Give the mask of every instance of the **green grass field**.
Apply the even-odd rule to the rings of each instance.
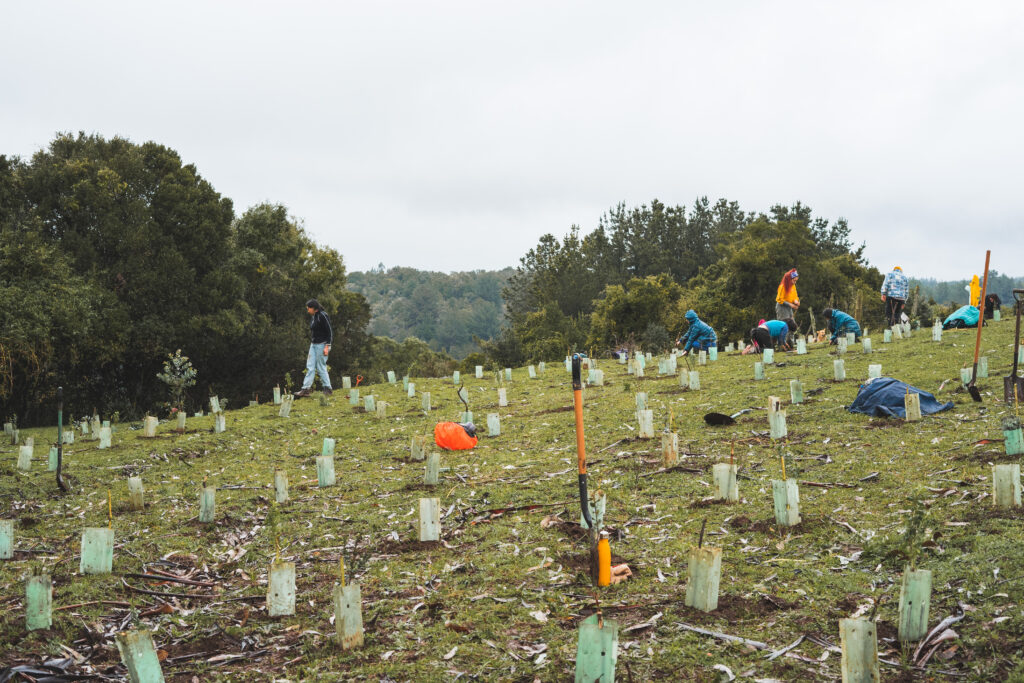
[[[269,404],[227,411],[227,432],[212,433],[213,417],[189,418],[184,435],[162,422],[156,439],[144,439],[138,425],[118,424],[110,451],[79,435],[64,457],[74,493],[59,496],[45,456],[56,430],[25,430],[37,443],[31,472],[17,471],[17,447],[0,447],[0,517],[15,518],[15,559],[0,562],[0,666],[71,657],[73,672],[123,676],[113,634],[137,624],[152,629],[168,680],[571,681],[580,620],[599,608],[620,625],[618,680],[721,680],[723,664],[741,679],[839,680],[838,621],[858,611],[877,615],[883,680],[1024,680],[1024,564],[1020,510],[996,511],[991,503],[991,465],[1021,461],[1004,455],[1002,381],[1011,364],[1012,321],[985,328],[983,348],[991,377],[979,381],[985,401],[975,404],[959,384],[959,368],[971,361],[975,331],[946,331],[940,344],[924,328],[909,339],[883,345],[881,331],[872,331],[873,355],[854,345],[845,356],[847,382],[832,382],[833,348],[814,344],[805,356],[778,353],[765,381],[753,381],[754,356],[724,354],[700,370],[701,391],[682,390],[676,376],[656,376],[656,362],[637,380],[611,359],[598,359],[607,385],[584,390],[590,488],[604,490],[613,556],[634,572],[630,581],[595,590],[586,572],[589,542],[580,528],[571,386],[563,364],[552,361],[537,381],[519,367],[510,382],[466,377],[470,405],[483,434],[475,451],[442,454],[440,486],[423,485],[424,465],[410,458],[410,437],[431,434],[436,421],[459,419],[462,409],[451,380],[415,378],[417,397],[384,382],[360,388],[390,405],[385,419],[349,405],[346,392],[296,401],[288,419]],[[906,554],[920,546],[917,566],[934,572],[930,627],[951,615],[964,615],[920,670],[913,649],[896,642],[900,578]],[[847,413],[870,363],[882,363],[883,372],[931,392],[956,407],[915,424]],[[723,549],[720,608],[708,614],[684,606],[687,554],[706,519],[705,544]],[[365,647],[343,652],[334,644],[331,597],[342,555],[348,580],[362,584]],[[279,532],[281,558],[297,563],[297,614],[270,619],[264,605],[268,568],[276,553],[274,526]],[[107,490],[112,496],[115,549],[112,575],[84,576],[78,572],[82,528],[108,525]],[[27,633],[24,624],[24,578],[36,567],[50,572],[55,582],[53,629]],[[663,470],[660,439],[636,439],[635,392],[647,391],[659,433],[672,421],[680,443],[678,468]],[[780,478],[780,449],[787,453],[787,474],[802,482],[800,526],[784,529],[774,523],[770,480]],[[789,439],[783,446],[768,438],[768,396],[789,400],[789,379],[802,379],[808,401],[788,408]],[[739,470],[739,504],[711,503],[711,467],[734,451]],[[442,541],[421,544],[417,539],[419,497],[440,497]],[[315,462],[324,437],[337,439],[337,485],[318,489]],[[218,487],[215,524],[198,524],[198,491],[204,479]],[[684,630],[680,624],[765,642],[765,652]],[[145,485],[145,511],[128,511],[126,479],[139,474]],[[735,426],[710,428],[700,419],[709,410],[727,413],[751,407]],[[292,500],[274,509],[274,468],[287,472]],[[913,516],[924,517],[919,544],[904,543],[904,530]],[[158,570],[202,585],[158,581],[132,576]],[[502,435],[486,437],[486,414],[500,413]],[[434,411],[422,413],[420,391],[431,391]],[[507,387],[509,407],[497,408],[497,386]],[[786,655],[764,656],[808,636]]]

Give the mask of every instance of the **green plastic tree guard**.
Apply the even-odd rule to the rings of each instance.
[[[709,612],[717,609],[721,567],[721,548],[695,548],[690,549],[688,560],[688,581],[685,600],[686,606],[693,607],[705,612]]]
[[[278,504],[282,504],[288,501],[289,497],[288,490],[288,481],[287,474],[281,470],[276,470],[274,474],[275,500]]]
[[[653,414],[653,410],[638,410],[636,413],[639,427],[638,432],[638,438],[645,439],[654,438]]]
[[[774,360],[774,350],[770,348],[766,348],[763,352],[762,357],[762,361],[764,365],[769,365],[773,364]]]
[[[176,429],[181,432],[185,431],[186,425],[186,420],[187,416],[184,411],[179,411],[176,415]],[[278,400],[277,403],[281,403]]]
[[[713,362],[718,360],[718,348],[715,346],[713,346],[708,349],[708,359]]]
[[[791,404],[802,404],[804,401],[804,396],[802,384],[799,379],[794,379],[790,381]]]
[[[737,468],[735,464],[723,463],[718,463],[713,466],[713,476],[715,495],[715,499],[720,500],[725,500],[731,502],[737,502],[739,499],[738,493]]]
[[[460,416],[460,422],[465,423],[469,423],[473,422],[473,415],[472,411],[463,411]]]
[[[499,413],[489,413],[487,416],[487,420],[488,436],[495,437],[500,436],[501,432]]]
[[[336,442],[334,438],[323,438],[322,451],[321,455],[334,455]]]
[[[882,364],[869,364],[868,369],[868,379],[873,379],[882,377]]]
[[[127,478],[129,505],[131,510],[136,511],[144,510],[144,491],[141,477],[137,476]]]
[[[436,452],[431,452],[426,457],[424,484],[428,486],[436,486],[439,481],[440,459],[440,454]]]
[[[898,637],[901,642],[918,641],[927,635],[932,581],[932,574],[930,570],[911,570],[908,565],[904,570],[902,579],[899,606],[899,618]]]
[[[877,635],[875,623],[865,619],[841,619],[840,624],[841,654],[841,674],[843,683],[879,683],[880,679],[877,649]]]
[[[214,433],[222,433],[226,431],[226,418],[223,412],[215,414]]]
[[[148,630],[136,630],[116,634],[115,640],[122,660],[127,670],[131,683],[162,683],[164,679],[151,634]]]
[[[460,384],[461,378],[460,371],[454,371],[453,374],[453,384],[457,386],[458,385]]]
[[[364,636],[361,606],[361,590],[359,584],[351,584],[344,586],[335,583],[333,594],[333,598],[335,614],[335,624],[337,637],[340,647],[345,650],[361,647],[364,643]]]
[[[219,401],[219,397],[215,396],[211,396],[209,399],[210,406],[211,408],[211,412],[215,414],[221,412],[221,409]]]
[[[681,371],[679,374],[679,383],[680,387],[689,389],[689,373],[686,371]]]
[[[864,337],[862,340],[862,349],[863,353],[868,354],[872,353],[872,344],[870,338]]]
[[[289,616],[295,613],[296,592],[295,581],[296,575],[294,562],[276,562],[271,564],[268,580],[267,605],[269,617]]]
[[[280,405],[282,400],[282,395],[280,386],[275,386],[273,389],[273,405]]]
[[[200,508],[198,518],[200,523],[213,523],[215,516],[215,508],[216,488],[212,486],[204,486],[199,493],[199,506]]]
[[[144,418],[143,429],[143,437],[148,438],[152,438],[156,437],[156,432],[158,424],[158,419],[154,416],[147,416]]]
[[[335,485],[335,479],[334,456],[317,456],[316,462],[318,481],[318,486],[322,488]]]
[[[1022,496],[1020,476],[1020,463],[993,465],[992,475],[993,485],[993,502],[996,508],[1007,508],[1020,507],[1022,503]]]
[[[422,410],[428,414],[431,410],[431,392],[422,392]]]
[[[22,471],[28,471],[31,469],[31,465],[33,452],[33,447],[24,445],[19,447],[19,454],[17,464],[17,468]]]
[[[28,631],[51,628],[52,622],[52,580],[49,574],[36,574],[28,577],[26,581],[26,627]]]
[[[348,390],[352,388],[352,381],[350,376],[342,376],[342,389]]]
[[[411,437],[410,444],[410,458],[414,461],[423,461],[425,457],[426,445],[426,437],[421,435]]]
[[[112,528],[87,528],[83,530],[81,549],[80,572],[84,574],[106,574],[111,572],[114,540],[114,534]]]
[[[678,434],[674,432],[662,432],[662,445],[663,467],[669,467],[674,466],[678,460]]]
[[[408,382],[406,387],[407,393],[407,398],[414,398],[416,394],[416,386],[414,382]]]
[[[839,382],[845,381],[846,376],[845,369],[845,363],[843,359],[837,359],[833,361],[834,371],[834,381]]]
[[[796,351],[797,355],[806,355],[807,351],[806,340],[804,339],[798,339],[796,343]]]
[[[292,394],[283,395],[279,410],[279,417],[288,418],[294,402],[294,397]]]
[[[905,405],[906,421],[909,422],[919,421],[922,419],[922,415],[920,405],[920,395],[916,393],[909,393],[905,395]]]
[[[48,471],[56,471],[57,467],[58,455],[58,451],[57,447],[51,447],[49,451],[48,458]]]
[[[1024,432],[1021,427],[1009,430],[1004,430],[1004,444],[1005,452],[1009,455],[1024,455]]]
[[[700,383],[699,372],[695,370],[689,372],[689,389],[694,391],[698,391],[701,387]]]
[[[387,372],[387,380],[389,384],[395,384],[397,380],[396,373],[392,369]]]
[[[593,386],[604,386],[604,374],[603,370],[599,369],[595,369],[591,371],[592,377],[588,383]]]
[[[475,376],[478,380],[483,378],[483,366],[479,365],[475,365]]]
[[[365,412],[370,413],[376,413],[376,401],[374,395],[369,395],[364,397],[364,408]]]
[[[638,411],[647,409],[647,400],[648,396],[646,392],[637,392],[635,398],[635,402],[636,410]]]
[[[979,358],[978,371],[978,378],[989,378],[988,356],[982,356]]]
[[[892,343],[892,329],[886,329],[883,333],[883,343]]]
[[[98,448],[103,449],[111,448],[112,436],[110,426],[102,426],[99,431],[99,441]]]
[[[614,683],[618,641],[618,625],[616,621],[606,619],[601,622],[598,615],[594,614],[584,619],[579,628],[575,675],[575,683]]]
[[[349,388],[349,404],[356,407],[359,403],[359,391],[358,387],[354,388]]]
[[[419,542],[434,542],[440,540],[440,505],[439,498],[419,498]]]
[[[535,366],[531,364],[528,367],[528,375],[529,379],[537,379],[537,374]]]
[[[781,526],[794,526],[800,523],[798,486],[796,480],[792,479],[772,480],[773,498],[773,509],[776,522]]]
[[[512,379],[512,368],[508,367],[506,368],[505,369],[505,379],[509,381]]]
[[[14,558],[14,519],[0,519],[0,560],[9,560]]]

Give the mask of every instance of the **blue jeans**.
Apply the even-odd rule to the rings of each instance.
[[[306,370],[302,388],[307,389],[312,388],[315,374],[319,374],[323,387],[328,389],[332,388],[327,369],[327,357],[323,352],[326,343],[315,343],[310,345],[309,352],[307,357]]]

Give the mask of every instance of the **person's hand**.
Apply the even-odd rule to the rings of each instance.
[[[330,345],[325,345],[323,350],[323,354],[324,356],[328,356],[329,355]]]
[[[688,351],[686,350],[684,350],[680,355],[684,356],[688,355]]]
[[[881,301],[884,302],[886,301],[886,297],[883,293],[880,297]]]
[[[797,309],[801,306],[800,305],[799,301],[796,301],[792,303],[791,306],[793,309]]]

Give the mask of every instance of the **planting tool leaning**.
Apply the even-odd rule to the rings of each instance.
[[[1016,326],[1014,339],[1013,362],[1011,375],[1004,378],[1004,399],[1006,403],[1018,403],[1024,395],[1024,377],[1018,376],[1018,366],[1020,355],[1021,318],[1024,307],[1024,289],[1013,289],[1013,296],[1015,301],[1016,319]]]
[[[977,325],[977,330],[976,345],[974,355],[972,378],[966,388],[975,402],[982,402],[980,391],[976,385],[979,355],[983,324],[984,320],[983,309],[983,304],[986,294],[988,276],[991,250],[987,250],[986,253],[984,277],[979,302],[979,315]]]
[[[596,583],[598,579],[599,565],[598,551],[599,529],[597,529],[592,517],[589,504],[585,446],[583,422],[582,399],[581,356],[577,353],[572,356],[572,382],[578,463],[578,483],[580,502],[582,515],[588,526],[590,539],[590,567],[592,580]]]

